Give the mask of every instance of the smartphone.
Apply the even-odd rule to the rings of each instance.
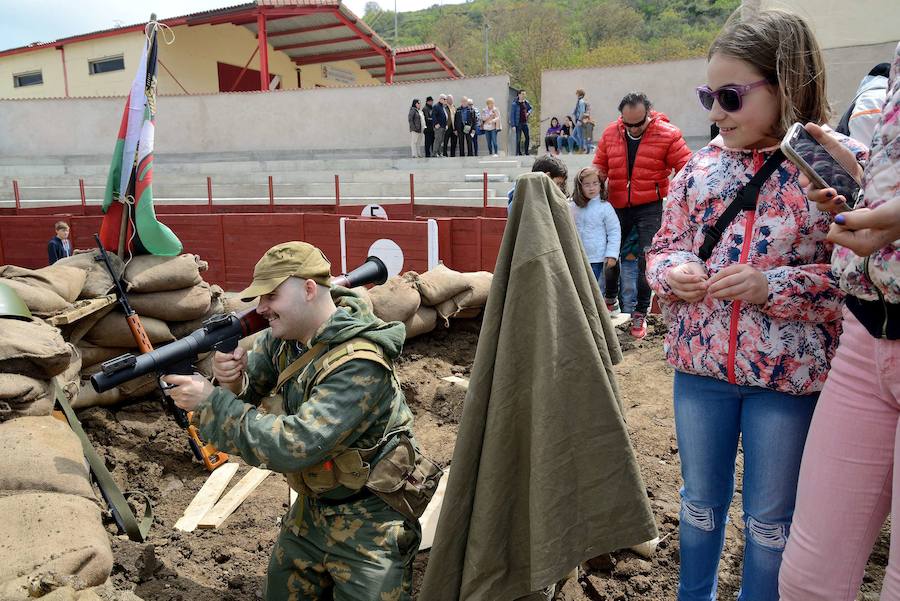
[[[858,200],[860,185],[841,165],[804,127],[801,123],[795,123],[789,130],[782,141],[780,146],[786,157],[798,167],[807,177],[815,188],[832,188],[845,199],[846,210],[852,209]]]

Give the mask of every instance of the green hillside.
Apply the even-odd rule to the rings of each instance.
[[[601,66],[698,57],[705,55],[708,46],[731,12],[739,6],[740,0],[472,0],[464,4],[433,6],[425,10],[399,13],[397,47],[430,42],[439,45],[468,76],[485,74],[485,25],[489,52],[488,73],[510,73],[513,86],[527,88],[531,99],[540,99],[540,72],[545,69]],[[394,15],[392,11],[381,10],[376,2],[368,2],[364,19],[389,43],[394,42]],[[392,4],[388,0],[383,0],[385,6]]]

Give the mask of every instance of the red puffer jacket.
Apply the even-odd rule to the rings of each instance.
[[[593,164],[608,177],[609,201],[616,209],[656,202],[668,195],[669,175],[680,170],[692,155],[683,138],[680,130],[669,122],[665,114],[651,110],[650,115],[651,120],[642,137],[629,181],[626,136],[622,118],[609,124],[604,131],[597,146]]]

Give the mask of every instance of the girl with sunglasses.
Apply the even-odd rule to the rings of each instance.
[[[738,211],[705,261],[700,257],[706,233],[775,150],[788,127],[796,121],[824,123],[829,119],[822,54],[809,26],[798,16],[782,11],[761,11],[743,21],[737,12],[712,44],[708,54],[707,85],[697,89],[700,101],[721,134],[693,156],[673,181],[661,225],[647,257],[647,278],[659,297],[669,329],[666,339],[667,360],[675,367],[674,388],[675,422],[684,484],[681,494],[679,601],[716,599],[717,575],[735,483],[735,465],[739,438],[743,448],[744,469],[742,490],[744,546],[741,601],[778,600],[778,574],[793,515],[800,461],[810,421],[836,347],[840,328],[842,295],[829,266],[832,245],[825,240],[832,217],[806,201],[795,166],[785,161],[761,184],[754,209]],[[862,157],[866,149],[844,137],[842,142]]]

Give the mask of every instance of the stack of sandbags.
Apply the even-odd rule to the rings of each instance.
[[[152,346],[156,348],[183,337],[200,327],[205,319],[224,310],[222,289],[204,282],[200,274],[209,267],[197,256],[190,253],[172,257],[141,255],[131,258],[124,270],[129,303],[138,316]],[[140,353],[122,310],[117,306],[107,311],[97,313],[85,319],[71,333],[83,356],[82,385],[76,407],[105,406],[149,394],[157,388],[156,374],[148,374],[103,393],[96,393],[90,385],[89,377],[100,370],[103,362],[126,353]]]
[[[440,321],[446,328],[451,317],[463,318],[477,316],[486,302],[492,279],[491,272],[461,273],[440,264],[422,275],[412,271],[389,279],[385,284],[371,288],[367,293],[355,289],[371,303],[373,312],[384,321],[403,321],[407,329],[407,339],[433,330]]]
[[[11,601],[26,600],[53,594],[56,589],[82,590],[106,583],[113,566],[113,557],[108,536],[101,520],[101,512],[90,484],[80,441],[67,424],[48,416],[40,417],[23,417],[0,423],[0,559],[0,599]]]
[[[82,269],[57,263],[51,266],[36,270],[28,269],[12,265],[0,266],[0,281],[12,288],[21,298],[34,316],[41,317],[50,317],[72,308],[72,303],[78,299],[86,282],[87,273]]]
[[[25,320],[0,318],[0,422],[22,416],[47,416],[52,412],[55,399],[54,386],[60,386],[70,403],[78,393],[81,360],[78,351],[64,340],[59,330],[38,319]]]

